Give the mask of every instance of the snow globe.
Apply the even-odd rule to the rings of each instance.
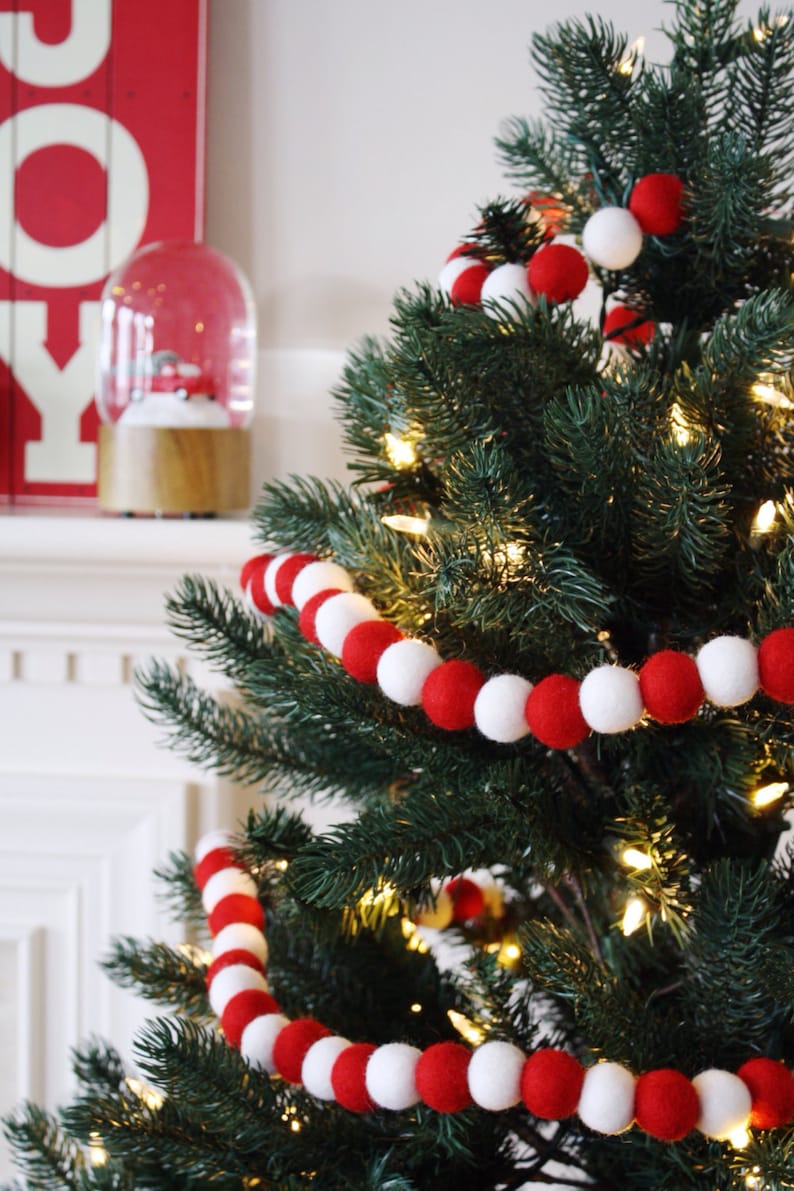
[[[206,514],[245,508],[249,505],[249,425],[253,415],[256,349],[256,315],[249,284],[237,265],[218,251],[193,241],[162,241],[141,247],[109,276],[102,293],[96,402],[101,420],[99,431],[98,504],[104,510],[129,513]]]

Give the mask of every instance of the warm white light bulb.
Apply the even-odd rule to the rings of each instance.
[[[623,861],[627,866],[635,869],[646,870],[650,869],[653,863],[651,856],[635,848],[630,847],[624,850],[622,857]]]
[[[773,500],[766,500],[759,508],[753,523],[753,528],[755,532],[763,534],[769,532],[774,524],[777,512],[777,506]]]
[[[692,440],[692,430],[689,422],[688,422],[680,405],[676,401],[670,409],[670,417],[671,433],[674,440],[679,446],[685,446]]]
[[[462,1014],[455,1010],[448,1010],[447,1015],[451,1023],[460,1036],[472,1046],[479,1046],[484,1040],[486,1036],[485,1031],[479,1027],[469,1019]]]
[[[645,919],[647,912],[647,906],[643,899],[639,897],[632,897],[626,905],[621,924],[621,928],[625,936],[631,935],[641,926]]]
[[[731,1132],[728,1137],[728,1140],[734,1149],[745,1149],[749,1144],[751,1139],[749,1131],[746,1125],[741,1125]]]
[[[758,808],[770,805],[777,801],[789,792],[790,787],[788,782],[774,782],[766,785],[755,790],[752,795],[752,802]]]
[[[384,437],[384,441],[388,457],[393,466],[398,469],[412,467],[416,462],[417,457],[413,445],[408,441],[398,437],[388,431]]]
[[[107,1152],[102,1143],[101,1135],[97,1132],[91,1132],[89,1136],[89,1153],[90,1161],[92,1166],[102,1166],[106,1164],[108,1157]]]
[[[756,42],[761,43],[768,39],[772,35],[774,26],[781,28],[788,22],[788,14],[782,13],[775,16],[772,20],[771,24],[753,27],[753,37]]]
[[[400,532],[419,535],[422,536],[427,534],[430,522],[428,518],[422,518],[398,514],[383,516],[381,519],[382,523],[388,527]]]
[[[751,392],[753,397],[760,402],[778,408],[790,410],[794,408],[794,403],[783,393],[771,384],[759,381],[752,386]]]
[[[641,35],[630,45],[626,57],[619,63],[618,68],[619,73],[628,76],[632,74],[637,60],[642,57],[644,51],[646,38]]]
[[[163,1095],[157,1091],[136,1078],[130,1077],[126,1077],[125,1082],[130,1091],[148,1108],[152,1110],[156,1110],[160,1108],[164,1101]]]

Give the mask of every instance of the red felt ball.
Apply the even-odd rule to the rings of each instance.
[[[205,976],[206,985],[208,989],[216,975],[225,968],[236,964],[245,965],[265,975],[265,968],[260,958],[251,952],[241,948],[236,948],[223,953],[215,958],[207,969]]]
[[[316,615],[323,603],[333,595],[341,594],[341,589],[335,588],[329,588],[322,590],[309,598],[300,610],[298,621],[299,627],[304,636],[315,645],[321,644],[316,634]]]
[[[664,173],[653,173],[640,178],[633,187],[628,205],[630,211],[638,221],[643,232],[649,235],[660,236],[671,234],[679,228],[683,220],[683,182],[675,175]]]
[[[221,1017],[221,1025],[227,1040],[232,1047],[239,1048],[241,1037],[247,1025],[257,1017],[277,1013],[279,1009],[277,1002],[270,994],[260,989],[246,989],[232,996],[226,1006]]]
[[[648,344],[653,340],[655,333],[655,323],[651,320],[636,321],[642,317],[637,311],[623,305],[615,305],[610,309],[605,318],[603,328],[604,339],[608,339],[615,343],[633,347],[637,347]]]
[[[453,906],[452,920],[460,922],[475,918],[482,914],[485,908],[485,897],[483,891],[477,883],[467,877],[456,877],[445,883],[444,889],[451,899]]]
[[[787,704],[794,703],[794,628],[782,628],[773,631],[761,642],[757,652],[760,684],[765,693],[774,699]]]
[[[353,1112],[361,1113],[373,1110],[375,1105],[366,1088],[366,1069],[370,1056],[376,1049],[375,1045],[370,1043],[354,1043],[344,1049],[335,1060],[331,1072],[331,1083],[336,1101],[343,1107]]]
[[[533,1115],[542,1119],[555,1120],[566,1118],[575,1112],[579,1101],[585,1072],[580,1063],[566,1052],[555,1048],[542,1048],[530,1055],[524,1065],[521,1076],[521,1096],[524,1104]]]
[[[245,591],[252,576],[255,570],[259,570],[263,572],[266,567],[273,558],[273,554],[263,553],[252,557],[245,562],[240,572],[239,581],[241,589]]]
[[[652,1136],[662,1141],[673,1141],[680,1140],[695,1127],[700,1115],[700,1104],[697,1092],[692,1082],[679,1071],[672,1069],[657,1069],[641,1075],[635,1084],[635,1118],[639,1127]]]
[[[242,869],[242,865],[229,848],[225,847],[220,847],[214,849],[205,856],[194,867],[194,876],[197,886],[202,890],[211,876],[218,872],[228,868]]]
[[[381,656],[388,646],[403,638],[401,631],[387,621],[379,620],[368,620],[355,625],[346,635],[343,641],[341,659],[344,669],[354,678],[362,682],[372,684],[377,683],[377,667]]]
[[[737,1074],[749,1088],[752,1099],[750,1125],[754,1128],[765,1129],[774,1128],[787,1124],[794,1116],[794,1077],[783,1063],[764,1057],[757,1057],[747,1061],[738,1069]]]
[[[265,923],[264,912],[261,905],[257,899],[249,895],[237,893],[225,896],[218,902],[208,916],[208,926],[211,934],[215,936],[225,927],[234,923],[247,923],[263,931]]]
[[[291,1022],[280,1031],[273,1046],[273,1063],[277,1072],[288,1082],[300,1084],[303,1061],[310,1047],[318,1040],[331,1034],[329,1029],[313,1018],[308,1017],[297,1019]]]
[[[544,297],[551,305],[574,299],[583,291],[588,279],[588,266],[585,257],[575,247],[565,244],[552,243],[539,249],[531,258],[528,265],[528,277],[530,288],[535,295]]]
[[[284,560],[276,573],[275,584],[276,595],[283,604],[292,605],[292,586],[297,575],[308,563],[317,561],[316,557],[309,553],[297,553]]]
[[[454,248],[446,258],[446,263],[461,256],[471,255],[472,251],[472,244],[460,244]]]
[[[468,1068],[472,1053],[462,1044],[451,1041],[444,1041],[432,1045],[425,1050],[418,1059],[415,1070],[415,1080],[418,1093],[427,1106],[441,1113],[459,1112],[473,1102],[468,1085]]]
[[[460,273],[452,285],[450,292],[450,300],[455,305],[477,305],[480,301],[481,292],[484,282],[490,271],[486,264],[476,263]]]
[[[525,716],[531,732],[542,743],[553,749],[565,749],[574,747],[586,738],[590,730],[582,714],[579,703],[579,682],[572,678],[561,674],[551,674],[534,686],[527,699]]]
[[[674,650],[661,650],[646,661],[639,672],[640,689],[644,705],[648,713],[658,722],[670,724],[682,723],[694,717],[704,698],[704,691],[695,659]]]
[[[461,660],[452,660],[442,663],[433,669],[423,684],[421,693],[422,705],[429,719],[438,727],[454,731],[473,727],[475,722],[474,705],[477,695],[485,680],[481,671],[474,664]]]

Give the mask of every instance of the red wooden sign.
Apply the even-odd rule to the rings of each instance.
[[[206,0],[0,0],[0,503],[53,504],[91,502],[95,493],[97,417],[94,402],[100,295],[105,277],[141,244],[164,239],[201,239],[203,233],[206,31]]]

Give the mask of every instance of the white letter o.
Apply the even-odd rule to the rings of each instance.
[[[145,159],[135,139],[121,124],[96,109],[74,104],[43,104],[16,113],[0,126],[0,161],[14,162],[14,169],[0,171],[0,230],[14,228],[10,238],[0,233],[0,266],[22,282],[49,287],[66,287],[96,282],[105,276],[134,250],[144,229],[149,206],[149,183]],[[14,170],[33,152],[54,144],[69,144],[83,149],[92,154],[108,173],[108,212],[106,220],[86,239],[78,244],[61,247],[45,245],[33,239],[15,222],[14,207]]]

